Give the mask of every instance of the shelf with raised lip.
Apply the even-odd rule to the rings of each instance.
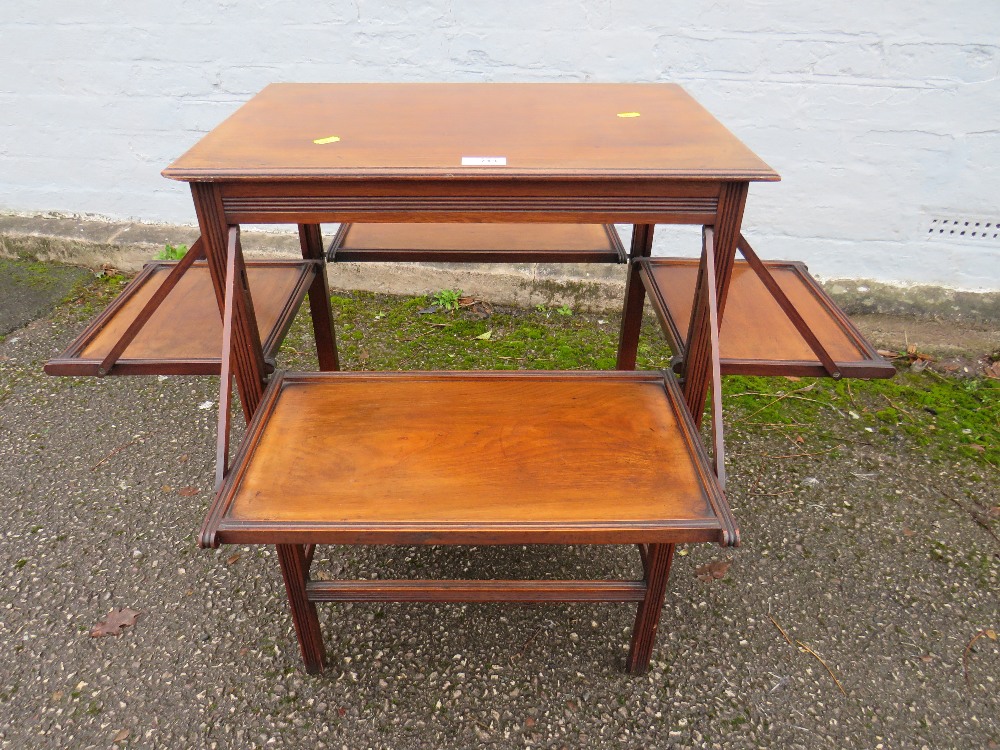
[[[721,374],[858,377],[867,378],[888,378],[896,374],[893,365],[882,358],[800,262],[780,261],[762,261],[763,266],[832,363],[832,368],[826,365],[755,269],[746,261],[736,261],[723,313],[719,338]],[[675,368],[679,369],[684,357],[699,266],[698,259],[676,258],[637,259],[642,281],[675,355]]]
[[[331,262],[398,261],[420,261],[506,263],[625,263],[627,254],[613,225],[593,224],[542,224],[422,223],[404,224],[346,223],[341,225],[330,246],[328,258]]]
[[[221,367],[222,322],[207,264],[196,260],[183,274],[106,373],[110,375],[218,375]],[[147,265],[110,305],[57,357],[46,363],[45,372],[51,375],[99,375],[106,358],[143,310],[147,302],[166,281],[176,262],[154,262]],[[272,361],[319,267],[320,261],[306,260],[247,261],[247,275],[266,361]]]

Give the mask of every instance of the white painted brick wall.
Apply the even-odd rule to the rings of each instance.
[[[193,214],[185,186],[160,178],[159,171],[265,84],[272,81],[559,81],[678,81],[785,177],[783,183],[752,186],[745,225],[752,243],[766,256],[804,259],[818,275],[941,284],[966,289],[1000,289],[1000,243],[926,241],[929,216],[960,214],[1000,222],[1000,3],[995,0],[889,0],[861,4],[803,0],[722,0],[705,4],[657,0],[366,0],[318,2],[263,0],[115,1],[3,0],[0,11],[0,210],[86,213],[154,221],[192,223]],[[691,232],[663,231],[657,252],[691,250]]]

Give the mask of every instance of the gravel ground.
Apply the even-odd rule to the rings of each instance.
[[[620,605],[320,605],[330,667],[321,677],[303,675],[274,552],[249,547],[202,551],[194,543],[212,488],[217,381],[213,378],[48,378],[40,369],[80,328],[73,311],[65,307],[0,341],[0,493],[7,508],[0,549],[0,747],[331,748],[599,747],[812,748],[1000,748],[1000,645],[977,632],[1000,628],[1000,547],[960,504],[969,498],[1000,505],[996,472],[966,461],[942,465],[899,439],[855,433],[849,421],[831,426],[831,442],[845,445],[838,455],[774,460],[789,449],[784,437],[735,424],[729,431],[730,496],[745,542],[737,551],[690,545],[676,558],[650,674],[633,679],[622,672],[634,608]],[[640,567],[633,547],[320,549],[317,568],[330,576],[636,576]],[[118,637],[91,638],[88,631],[114,607],[140,610],[138,622]],[[719,559],[733,561],[723,579],[699,581],[694,568]]]

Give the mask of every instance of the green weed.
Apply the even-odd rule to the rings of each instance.
[[[446,289],[438,292],[433,296],[432,301],[444,310],[453,311],[458,309],[460,300],[462,296],[462,290],[454,290]]]
[[[163,251],[161,251],[154,259],[159,260],[176,261],[182,259],[188,251],[187,245],[183,244],[174,245],[166,244]]]

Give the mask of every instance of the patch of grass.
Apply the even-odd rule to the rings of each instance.
[[[613,368],[618,327],[583,318],[559,318],[558,326],[544,311],[496,307],[488,317],[471,310],[418,314],[437,301],[429,297],[395,298],[358,293],[332,297],[341,353],[346,369],[390,370],[413,369],[550,369]],[[286,342],[286,351],[309,353],[313,350],[310,327],[297,323]]]
[[[828,435],[833,426],[851,425],[857,433],[876,433],[889,438],[904,438],[911,444],[926,450],[931,457],[946,460],[956,455],[979,460],[1000,468],[1000,382],[985,379],[963,380],[942,376],[929,370],[918,374],[906,369],[890,380],[858,380],[802,379],[793,382],[783,378],[743,377],[726,378],[724,383],[725,405],[738,411],[742,420],[750,424],[783,425],[818,436]]]
[[[891,380],[844,380],[745,376],[724,378],[723,387],[727,429],[732,432],[748,429],[781,429],[793,439],[800,434],[805,441],[798,450],[806,453],[821,440],[861,439],[913,446],[936,460],[970,459],[990,471],[1000,466],[1000,382],[983,379],[962,380],[927,371],[916,373],[906,370]],[[341,356],[345,370],[614,369],[619,327],[617,315],[581,313],[561,315],[542,305],[529,309],[495,306],[488,317],[472,308],[419,314],[438,299],[434,297],[393,297],[362,292],[344,292],[331,297]],[[315,369],[314,348],[307,312],[300,313],[284,345],[281,367]],[[645,319],[637,357],[638,369],[669,369],[671,352],[652,317]],[[491,331],[489,339],[478,338]]]

